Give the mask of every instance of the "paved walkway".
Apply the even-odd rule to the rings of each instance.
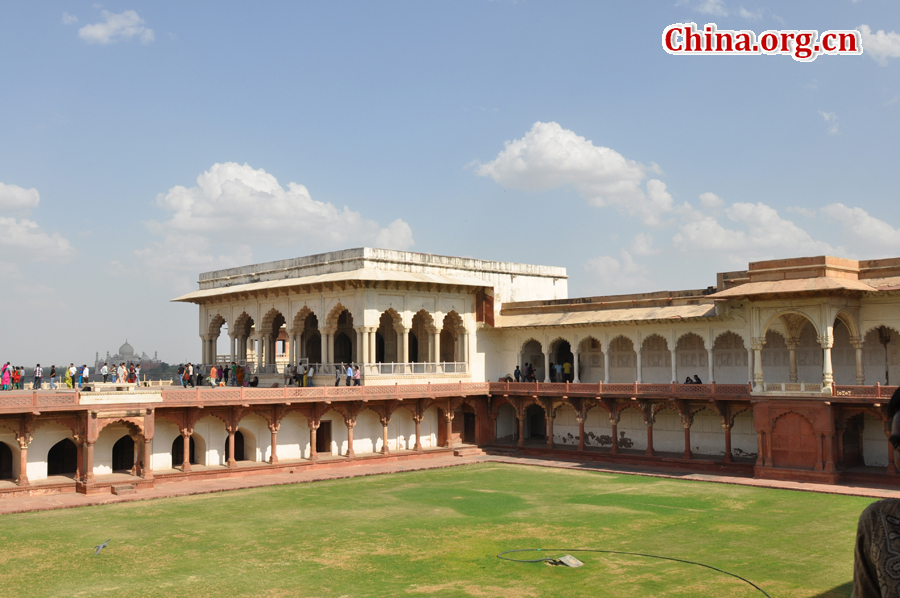
[[[16,513],[69,508],[211,493],[278,485],[305,483],[323,480],[343,479],[400,472],[429,470],[478,463],[504,463],[518,465],[639,475],[669,479],[687,480],[854,496],[877,498],[900,498],[900,490],[888,487],[815,484],[695,473],[682,474],[644,468],[633,468],[593,463],[583,463],[551,459],[508,456],[478,455],[459,457],[448,455],[419,460],[380,462],[376,460],[361,462],[358,466],[312,469],[298,468],[295,473],[262,474],[245,477],[193,480],[161,484],[152,489],[146,489],[130,495],[85,495],[74,493],[19,497],[0,499],[0,515]]]

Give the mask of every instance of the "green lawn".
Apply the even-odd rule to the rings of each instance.
[[[577,569],[505,562],[494,557],[498,552],[518,548],[592,548],[641,552],[703,562],[753,580],[774,597],[849,596],[856,520],[871,499],[577,471],[493,464],[426,471],[0,517],[0,586],[8,596],[405,596],[515,597],[546,596],[763,596],[741,582],[699,567],[635,557],[575,553],[587,566]],[[93,557],[93,546],[111,538],[108,549]]]

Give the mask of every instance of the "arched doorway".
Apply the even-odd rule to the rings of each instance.
[[[48,476],[75,474],[77,469],[77,448],[74,442],[69,439],[63,439],[57,443],[49,450],[47,460],[48,472]]]
[[[235,461],[241,461],[245,460],[244,452],[244,437],[241,431],[236,431],[234,435],[234,457]],[[225,439],[225,448],[226,462],[228,457],[228,438]]]
[[[13,455],[11,449],[6,443],[0,442],[0,479],[13,479]]]
[[[797,469],[814,469],[816,462],[816,443],[819,439],[808,420],[797,413],[790,412],[777,419],[772,432],[771,446],[773,466]]]
[[[526,410],[525,418],[526,422],[526,437],[544,439],[546,438],[546,421],[544,409],[540,405],[532,404]]]
[[[112,452],[112,469],[115,473],[116,471],[131,470],[134,466],[135,462],[134,455],[135,446],[134,441],[130,435],[125,435],[114,444]]]
[[[414,363],[419,363],[419,346],[418,339],[415,334],[412,330],[408,335],[408,340],[409,362]]]
[[[381,332],[376,332],[376,348],[375,363],[385,363],[385,352],[386,350],[385,339]]]
[[[338,332],[334,338],[334,362],[346,364],[353,362],[352,347],[352,341],[345,332]]]
[[[182,436],[178,436],[173,441],[171,449],[172,462],[172,466],[175,467],[184,463],[184,444]],[[195,442],[193,436],[191,436],[189,442],[189,458],[188,462],[191,464],[197,464]]]
[[[376,362],[383,363],[397,363],[402,361],[400,354],[400,348],[398,327],[401,327],[401,317],[394,309],[388,309],[381,314],[379,318],[379,324],[376,334]]]

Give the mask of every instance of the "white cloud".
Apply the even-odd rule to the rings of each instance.
[[[0,217],[0,245],[8,255],[12,255],[17,260],[30,260],[43,261],[53,259],[65,259],[74,255],[74,250],[68,241],[57,233],[51,234],[44,232],[36,222],[25,219],[18,220],[14,218]]]
[[[645,256],[658,254],[660,250],[653,248],[653,236],[649,233],[638,233],[632,241],[630,248],[630,253],[636,255]]]
[[[886,66],[889,58],[900,58],[900,34],[892,31],[888,33],[881,29],[874,33],[868,25],[863,24],[858,27],[862,37],[863,52],[869,55],[881,65]]]
[[[838,118],[835,112],[825,112],[820,110],[819,113],[822,116],[826,123],[830,125],[828,129],[829,134],[833,135],[838,133]]]
[[[812,219],[816,219],[817,215],[815,210],[796,206],[786,207],[786,211],[799,214],[807,218]]]
[[[71,15],[66,12],[63,13],[62,21],[65,25],[69,25],[74,24],[78,22],[78,16]]]
[[[135,11],[130,10],[117,14],[104,10],[100,12],[104,20],[98,23],[87,25],[79,29],[79,37],[89,43],[108,44],[138,37],[144,45],[155,40],[154,31],[144,26],[145,22]]]
[[[19,214],[26,215],[33,209],[37,207],[40,201],[40,196],[38,192],[35,188],[26,189],[16,185],[0,183],[0,212]]]
[[[726,8],[723,0],[703,0],[694,7],[696,11],[702,14],[705,14],[717,16],[728,16],[728,12]]]
[[[505,147],[492,162],[477,165],[476,173],[481,176],[488,176],[503,187],[535,191],[545,190],[571,185],[592,205],[599,207],[614,205],[631,214],[639,216],[644,224],[653,226],[661,224],[663,216],[673,210],[673,201],[664,183],[654,178],[646,182],[646,193],[641,184],[646,177],[646,170],[659,170],[658,166],[645,167],[634,160],[629,160],[614,150],[607,147],[599,146],[554,122],[538,122],[520,139],[505,142]]]
[[[743,6],[739,9],[738,13],[742,18],[755,21],[763,19],[763,13],[762,9],[757,9],[753,11],[747,10]]]
[[[702,207],[708,209],[714,209],[719,208],[724,206],[725,204],[724,200],[715,194],[710,192],[706,192],[699,196],[700,202]]]
[[[683,224],[672,240],[677,249],[692,252],[712,252],[739,262],[750,260],[789,256],[835,254],[835,249],[827,243],[814,240],[807,232],[790,221],[781,217],[775,209],[763,203],[735,203],[725,210],[727,218],[735,224],[735,228],[725,228],[716,218],[710,217]]]
[[[900,230],[881,220],[872,216],[865,210],[858,207],[852,208],[836,202],[820,209],[824,215],[831,220],[840,223],[846,242],[857,250],[876,252],[884,255],[888,253],[895,255],[900,251]],[[861,256],[865,257],[879,257],[877,256]]]
[[[157,205],[172,215],[166,223],[151,223],[151,230],[210,235],[223,242],[239,239],[243,242],[258,241],[277,246],[294,245],[300,240],[311,246],[324,243],[331,246],[371,244],[390,249],[407,249],[414,244],[411,227],[399,218],[384,228],[345,206],[341,210],[332,204],[313,200],[305,186],[292,182],[284,189],[274,176],[261,169],[254,169],[249,165],[230,162],[216,164],[197,177],[197,187],[176,186],[157,197]]]
[[[645,277],[647,269],[634,261],[630,253],[622,248],[619,259],[611,256],[600,256],[590,259],[582,265],[585,271],[594,277],[589,287],[602,294],[613,293],[644,292],[653,284]]]

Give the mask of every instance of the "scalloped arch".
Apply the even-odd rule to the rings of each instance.
[[[818,337],[822,334],[814,318],[802,310],[796,309],[787,309],[778,312],[769,317],[762,329],[764,337],[769,328],[774,320],[786,315],[797,315],[806,319],[812,326]]]

